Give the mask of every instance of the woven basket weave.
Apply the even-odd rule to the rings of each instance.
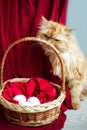
[[[56,119],[58,119],[59,114],[60,114],[62,102],[63,102],[66,96],[65,91],[65,80],[64,69],[64,65],[63,61],[56,48],[48,43],[48,42],[39,38],[33,37],[25,37],[23,38],[22,38],[13,42],[7,49],[3,57],[1,65],[0,74],[0,104],[1,104],[5,115],[7,119],[10,123],[12,123],[25,126],[33,126],[33,127],[45,125],[50,123]],[[3,71],[6,58],[8,53],[11,49],[11,48],[17,44],[22,43],[20,42],[25,42],[30,43],[26,41],[33,41],[41,43],[41,44],[45,44],[51,48],[55,53],[59,60],[61,65],[62,81],[62,85],[60,86],[57,84],[53,83],[60,93],[60,95],[54,100],[50,102],[42,104],[35,106],[23,106],[17,105],[8,101],[2,96],[2,92],[4,91],[5,85],[8,81],[13,82],[26,82],[30,79],[28,78],[15,78],[8,80],[4,82],[3,81]]]

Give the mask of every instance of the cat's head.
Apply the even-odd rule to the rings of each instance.
[[[66,26],[50,20],[48,20],[44,17],[42,15],[42,17],[39,28],[37,35],[37,37],[39,37],[45,39],[47,41],[49,41],[49,43],[54,44],[55,47],[56,45],[57,49],[60,49],[60,51],[64,51],[62,50],[67,49],[69,43],[67,43],[67,42],[73,34],[74,30],[72,29],[70,29]]]

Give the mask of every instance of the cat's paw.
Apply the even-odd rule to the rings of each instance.
[[[76,103],[72,103],[73,109],[77,110],[78,109],[80,108],[80,103],[74,102]]]
[[[85,97],[82,93],[80,96],[80,100],[82,101],[86,98]]]

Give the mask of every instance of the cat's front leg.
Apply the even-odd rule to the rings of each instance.
[[[76,110],[80,108],[80,95],[82,90],[82,86],[79,82],[78,84],[78,81],[73,81],[72,86],[71,84],[72,88],[71,86],[70,90],[72,101],[72,105],[74,110],[75,109]]]
[[[79,92],[75,91],[77,90],[71,89],[70,92],[71,92],[71,96],[73,109],[77,110],[78,109],[80,108],[80,103],[79,94],[80,96]]]

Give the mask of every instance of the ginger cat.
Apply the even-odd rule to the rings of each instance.
[[[38,31],[36,36],[45,40],[48,41],[49,44],[51,44],[56,47],[57,51],[58,50],[62,57],[64,62],[65,67],[65,71],[66,77],[65,75],[67,85],[70,90],[71,95],[72,99],[73,110],[74,109],[79,109],[80,107],[80,100],[83,100],[85,95],[87,95],[87,61],[83,53],[79,47],[76,39],[74,35],[74,31],[73,29],[69,29],[68,27],[53,21],[49,20],[45,19],[47,18],[42,17]],[[45,53],[49,58],[50,61],[52,65],[54,75],[60,76],[61,78],[60,64],[58,59],[54,52],[48,47],[46,45],[42,44],[42,48],[44,49]]]

